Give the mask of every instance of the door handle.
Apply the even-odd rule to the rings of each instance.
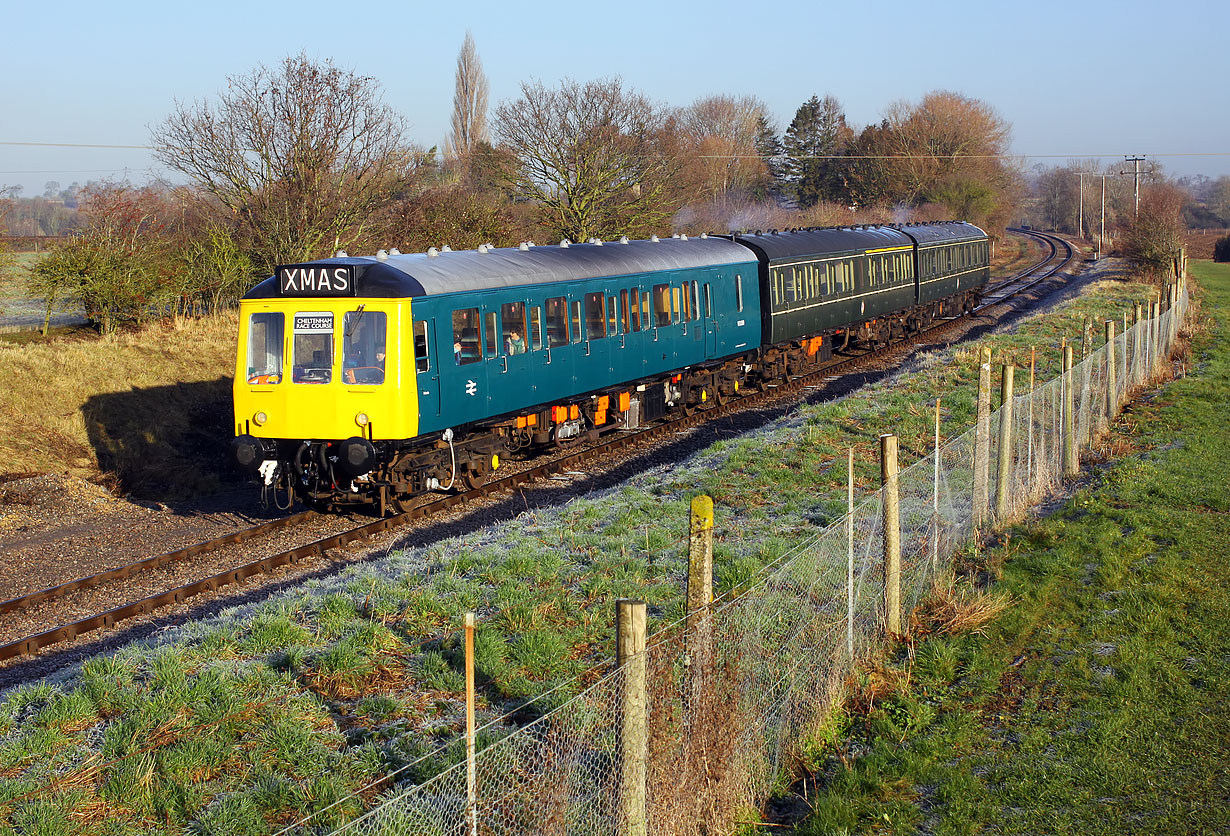
[[[588,356],[591,354],[591,343],[588,339],[585,342],[585,355]]]
[[[550,348],[547,348],[545,355],[546,359],[545,360],[545,364],[551,364],[552,360],[551,359],[551,353]]]
[[[506,373],[508,370],[508,361],[507,356],[501,357],[502,363],[502,373]]]

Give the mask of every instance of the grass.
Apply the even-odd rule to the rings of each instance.
[[[720,592],[741,592],[757,582],[760,569],[843,511],[845,447],[856,445],[860,491],[877,484],[876,435],[891,428],[902,437],[903,467],[929,451],[931,401],[945,398],[945,435],[964,432],[973,421],[974,348],[919,359],[906,373],[835,403],[808,406],[757,433],[716,444],[685,464],[650,470],[616,489],[549,511],[529,512],[486,531],[408,551],[305,584],[291,593],[202,622],[88,664],[77,676],[55,686],[12,693],[0,706],[0,763],[0,834],[55,800],[46,815],[69,809],[77,833],[101,832],[102,827],[150,832],[263,832],[400,768],[411,780],[438,772],[459,756],[461,613],[474,608],[481,619],[476,641],[482,720],[498,717],[540,694],[552,694],[520,716],[555,706],[600,673],[588,666],[613,654],[611,614],[616,597],[646,599],[654,628],[682,616],[688,506],[696,492],[710,492],[717,505],[715,568]],[[1141,285],[1114,281],[1069,306],[1021,324],[1019,335],[995,337],[998,357],[1010,340],[1047,342],[1060,330],[1073,337],[1086,312],[1112,316],[1147,292]],[[187,745],[203,729],[219,729],[226,751]],[[906,705],[893,709],[905,726],[921,724]],[[361,802],[352,800],[329,815],[349,816]],[[497,724],[486,739],[494,742],[510,729]]]
[[[111,484],[145,497],[167,498],[215,491],[227,474],[219,455],[231,433],[230,380],[233,370],[235,318],[231,315],[194,320],[168,321],[139,330],[100,337],[94,335],[33,341],[22,344],[0,343],[0,421],[0,457],[5,471],[62,473]]]
[[[1230,689],[1230,509],[1225,475],[1230,469],[1230,434],[1225,433],[1225,405],[1230,394],[1230,265],[1193,264],[1212,320],[1194,344],[1196,370],[1129,408],[1106,445],[1127,454],[1098,468],[1055,514],[1014,530],[1006,544],[981,558],[1003,574],[993,591],[1014,603],[976,633],[932,635],[886,664],[892,685],[847,718],[849,737],[810,742],[810,814],[796,829],[799,834],[862,833],[1224,833],[1230,830],[1230,708],[1224,696]]]

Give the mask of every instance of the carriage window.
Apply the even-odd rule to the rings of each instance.
[[[604,297],[603,292],[585,294],[585,313],[586,335],[587,340],[599,339],[605,337],[605,314],[603,309]]]
[[[672,322],[677,323],[681,321],[682,303],[682,293],[680,288],[676,286],[671,288],[672,306]]]
[[[343,329],[342,381],[348,384],[382,384],[385,377],[386,318],[385,312],[370,312],[358,310],[345,313]],[[425,323],[415,322],[416,329]],[[418,351],[416,330],[416,356]]]
[[[487,312],[485,318],[484,339],[485,353],[487,357],[495,357],[499,352],[499,347],[497,343],[497,337],[498,325],[496,312]]]
[[[425,372],[430,370],[430,361],[428,337],[428,323],[420,320],[414,322],[414,342],[416,362],[416,371]]]
[[[542,315],[542,308],[534,305],[531,309],[530,335],[531,337],[531,349],[536,351],[542,348],[543,342]]]
[[[622,329],[622,333],[626,334],[631,331],[631,320],[629,308],[629,291],[625,289],[620,291],[620,300],[619,309],[622,315],[621,321]]]
[[[502,338],[502,349],[508,355],[515,355],[525,353],[527,349],[527,343],[525,325],[525,305],[521,302],[503,304],[501,308],[501,322],[503,327]]]
[[[284,315],[280,313],[263,312],[254,314],[250,317],[247,368],[247,383],[252,384],[275,384],[281,382],[284,320]]]
[[[646,329],[651,328],[651,298],[649,292],[641,292],[640,296],[641,316],[642,327]]]
[[[712,309],[710,283],[706,282],[703,287],[704,309],[705,318],[712,318]]]
[[[698,282],[692,281],[690,284],[691,310],[691,319],[695,320],[700,317],[700,310],[698,302]]]
[[[572,325],[571,326],[571,335],[573,343],[578,343],[582,340],[581,319],[581,302],[575,299],[571,304]]]
[[[298,312],[294,314],[293,325],[294,338],[292,380],[296,383],[321,384],[330,383],[332,375],[334,315],[330,312]]]
[[[641,328],[640,313],[640,298],[639,289],[635,287],[630,289],[629,294],[630,307],[629,309],[631,329],[632,332],[639,332]]]
[[[454,311],[452,315],[454,338],[453,350],[456,364],[463,365],[476,362],[482,358],[482,353],[479,341],[478,324],[478,308],[468,308]]]
[[[607,333],[613,336],[618,333],[618,310],[616,300],[616,296],[612,295],[607,297],[607,315],[608,321],[607,326]]]
[[[679,306],[682,320],[686,322],[692,318],[691,311],[692,311],[691,298],[689,290],[689,283],[684,282],[683,289],[675,289],[676,301],[682,300]]]
[[[670,325],[672,316],[670,297],[670,289],[668,285],[662,284],[653,286],[654,327],[662,327]]]
[[[741,274],[737,274],[735,282],[736,309],[739,312],[743,311],[743,296]]]
[[[565,297],[553,297],[547,299],[545,304],[546,310],[546,325],[548,344],[549,348],[556,348],[565,345],[569,342],[569,328],[567,312],[567,302]]]

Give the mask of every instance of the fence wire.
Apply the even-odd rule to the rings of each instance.
[[[389,789],[366,814],[334,832],[361,835],[513,836],[517,834],[697,834],[730,831],[741,813],[759,808],[797,755],[796,744],[824,723],[842,697],[843,684],[855,665],[878,647],[885,625],[881,493],[863,499],[854,509],[851,543],[844,518],[799,544],[744,593],[715,603],[708,618],[688,632],[683,621],[651,637],[645,655],[647,675],[648,757],[645,773],[646,821],[628,821],[621,802],[621,704],[627,684],[626,668],[617,668],[559,708],[477,752],[472,794],[464,762],[419,785]],[[1088,447],[1118,411],[1132,390],[1159,377],[1189,304],[1185,287],[1175,305],[1157,317],[1143,320],[1084,358],[1072,371],[1012,398],[1010,443],[1005,460],[1000,457],[1001,422],[1008,421],[1004,406],[990,416],[990,477],[985,495],[976,500],[975,430],[958,437],[899,475],[903,609],[907,614],[923,597],[938,574],[951,572],[953,555],[982,529],[1004,524],[1025,512],[1062,479],[1067,392],[1077,450]],[[1006,484],[1000,481],[1000,461],[1007,461]]]

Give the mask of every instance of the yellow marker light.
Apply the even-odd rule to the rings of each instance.
[[[268,415],[263,411],[259,411],[254,414],[253,419],[254,423],[259,426],[264,425],[268,420]]]
[[[370,422],[369,416],[365,412],[360,412],[355,416],[355,421],[358,426],[363,427],[367,426]]]
[[[500,460],[498,455],[493,455],[491,459],[491,467],[493,471],[498,469],[500,465]]]

